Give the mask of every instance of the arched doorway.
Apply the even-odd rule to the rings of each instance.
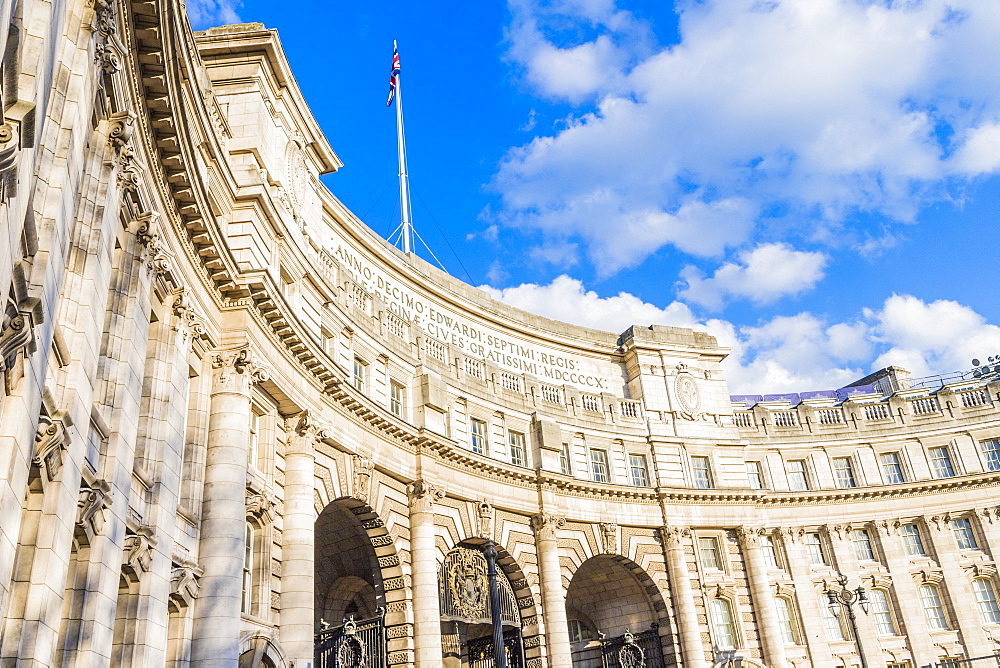
[[[385,548],[388,537],[370,507],[355,499],[343,498],[329,504],[320,514],[316,522],[315,537],[315,579],[314,622],[317,635],[316,668],[373,668],[386,666],[386,636],[384,624],[385,596],[382,564],[376,551],[375,543]],[[372,536],[373,531],[381,535]]]
[[[574,668],[658,667],[663,666],[662,650],[658,633],[659,623],[658,607],[647,592],[647,588],[632,571],[640,567],[629,568],[621,557],[599,556],[585,561],[573,575],[566,597],[567,616]]]
[[[446,554],[439,571],[439,590],[441,619],[443,662],[444,668],[490,668],[494,667],[493,621],[487,574],[487,561],[484,555],[484,541],[475,540],[461,543]],[[500,615],[503,629],[505,654],[509,668],[524,668],[525,662],[522,633],[522,619],[518,601],[505,569],[498,562],[497,569]]]

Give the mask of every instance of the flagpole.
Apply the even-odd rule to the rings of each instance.
[[[399,184],[401,208],[401,224],[402,228],[403,250],[408,255],[411,251],[412,224],[410,218],[410,205],[409,188],[405,150],[404,128],[402,110],[401,75],[397,73],[395,91],[397,136],[397,144],[399,171]],[[394,53],[397,47],[394,39]]]

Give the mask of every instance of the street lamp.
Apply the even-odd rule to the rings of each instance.
[[[864,587],[860,585],[854,590],[847,588],[848,579],[846,575],[840,574],[838,581],[840,589],[835,591],[832,587],[827,589],[828,605],[836,616],[840,607],[846,609],[851,629],[860,658],[861,668],[868,668],[868,666],[857,627],[854,605],[859,604],[863,612],[867,615],[869,610],[869,601]]]

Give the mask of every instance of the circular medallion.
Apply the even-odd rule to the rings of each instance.
[[[701,404],[700,390],[697,382],[691,374],[682,371],[675,379],[675,393],[681,408],[683,412],[689,415],[696,415],[700,412]]]
[[[294,205],[301,206],[305,193],[309,174],[302,149],[295,142],[290,142],[286,150],[286,167],[287,191]]]

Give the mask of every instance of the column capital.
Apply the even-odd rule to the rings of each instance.
[[[318,423],[311,411],[305,410],[285,421],[285,428],[287,440],[286,454],[313,454],[314,443],[328,437],[328,428]]]
[[[411,511],[418,512],[433,512],[433,507],[434,503],[445,497],[446,493],[443,487],[432,484],[421,478],[407,485],[407,493]]]
[[[253,384],[268,380],[270,376],[270,368],[247,344],[234,349],[214,352],[211,357],[213,370],[213,385],[212,394],[223,393],[236,393],[249,396],[250,388]]]
[[[676,548],[681,547],[683,543],[683,539],[689,537],[691,533],[688,527],[676,525],[665,525],[660,530],[661,537],[667,548]]]
[[[556,535],[556,531],[562,528],[566,523],[566,519],[564,516],[545,513],[541,513],[531,517],[531,525],[538,537],[544,539],[554,539]]]
[[[738,538],[745,547],[757,547],[760,543],[760,538],[767,533],[765,528],[758,526],[740,526],[737,530]]]

